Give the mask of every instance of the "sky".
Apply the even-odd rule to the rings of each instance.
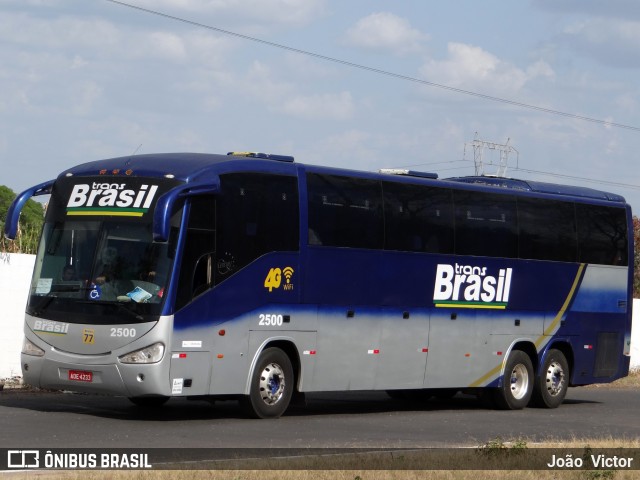
[[[421,0],[129,0],[125,3],[164,14],[159,15],[106,0],[0,0],[0,182],[17,192],[57,176],[64,169],[83,162],[140,153],[257,151],[295,156],[297,162],[372,171],[402,167],[438,173],[441,178],[475,174],[473,139],[512,147],[506,175],[515,178],[580,185],[621,194],[640,213],[640,82],[640,2],[634,0],[425,1]],[[484,148],[485,174],[496,174],[500,151]]]

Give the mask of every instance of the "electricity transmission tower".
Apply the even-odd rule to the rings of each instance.
[[[480,176],[485,175],[485,167],[496,167],[495,172],[486,173],[489,175],[494,175],[500,177],[505,177],[507,171],[509,155],[515,151],[516,157],[516,169],[518,165],[519,153],[513,146],[509,145],[509,137],[505,144],[499,144],[482,140],[478,138],[478,134],[476,131],[474,141],[470,143],[465,143],[465,149],[464,153],[466,157],[466,149],[468,145],[473,146],[475,170],[475,175]],[[485,158],[485,149],[491,150],[498,153],[498,160],[494,163],[495,154],[489,158]]]

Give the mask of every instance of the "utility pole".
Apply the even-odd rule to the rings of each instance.
[[[489,173],[486,175],[493,175],[499,177],[505,177],[507,170],[509,157],[509,153],[516,152],[516,169],[518,165],[519,152],[509,144],[510,137],[505,144],[499,144],[482,140],[478,138],[478,134],[476,131],[474,141],[470,143],[465,143],[465,149],[464,153],[466,157],[466,149],[467,145],[473,146],[475,170],[475,175],[480,176],[485,175],[485,166],[496,167],[495,173]],[[498,161],[494,164],[494,154],[492,158],[485,159],[484,153],[485,149],[493,150],[498,152]]]

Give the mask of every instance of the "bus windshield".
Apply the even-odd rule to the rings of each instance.
[[[161,314],[175,250],[175,241],[155,244],[152,240],[152,219],[150,213],[140,217],[122,217],[115,215],[94,214],[78,216],[69,215],[68,196],[54,192],[49,206],[37,257],[27,308],[28,313],[35,316],[72,323],[93,323],[97,324],[130,323],[149,321]]]

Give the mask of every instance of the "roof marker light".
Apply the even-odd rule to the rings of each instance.
[[[404,169],[397,169],[389,168],[387,169],[380,169],[378,173],[393,175],[399,175],[415,177],[433,179],[437,179],[439,174],[428,172],[421,172],[412,170]]]
[[[259,152],[233,152],[228,152],[227,155],[229,156],[244,157],[253,158],[266,159],[287,162],[294,162],[294,156],[282,155],[270,154]]]

